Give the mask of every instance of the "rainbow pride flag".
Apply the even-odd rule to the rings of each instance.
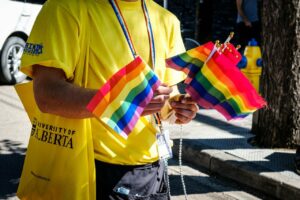
[[[241,58],[240,53],[229,43],[220,47],[222,51],[216,51],[208,61],[206,61],[214,47],[214,43],[210,42],[190,50],[182,54],[173,57],[166,60],[167,66],[171,68],[185,72],[188,75],[185,82],[187,84],[186,91],[201,107],[209,109],[215,109],[225,116],[227,120],[240,118],[244,117],[260,108],[264,107],[266,103],[263,98],[259,95],[249,81],[240,71],[236,65]]]
[[[160,81],[151,68],[138,56],[131,62],[117,72],[103,85],[92,99],[87,106],[87,109],[93,113],[100,120],[126,139],[134,127],[145,107],[153,97],[154,91],[160,84]]]

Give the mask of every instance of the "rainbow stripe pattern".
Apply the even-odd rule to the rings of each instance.
[[[207,59],[214,47],[214,43],[210,42],[190,50],[182,54],[173,57],[166,60],[167,66],[174,69],[185,72],[188,75],[185,82],[187,84],[186,91],[201,107],[209,109],[215,109],[221,113],[228,120],[233,119],[242,118],[266,105],[266,103],[263,98],[259,95],[249,81],[240,71],[236,65],[242,57],[237,50],[229,43],[221,47],[222,51],[216,51],[208,62]]]
[[[126,139],[134,127],[145,107],[153,97],[154,91],[160,84],[160,81],[151,68],[138,56],[134,60],[121,69],[116,73],[103,85],[92,99],[87,106],[87,109],[93,113],[100,120]]]

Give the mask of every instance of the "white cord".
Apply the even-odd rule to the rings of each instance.
[[[180,130],[180,136],[179,149],[179,153],[178,157],[179,161],[179,168],[181,180],[182,185],[184,194],[185,196],[185,200],[188,200],[186,189],[186,185],[184,180],[184,176],[182,170],[182,139],[183,141],[182,136],[182,134],[183,130],[182,125],[180,125],[181,129]]]
[[[162,159],[164,160],[165,168],[165,180],[167,184],[167,187],[169,198],[171,198],[171,191],[169,179],[168,170],[168,159]]]
[[[184,176],[182,170],[182,145],[183,137],[182,139],[183,129],[182,125],[180,125],[180,132],[179,149],[179,153],[178,157],[179,161],[179,168],[181,180],[182,185],[184,194],[185,196],[185,200],[188,200],[187,194],[185,181],[184,180]],[[165,166],[165,178],[168,190],[168,194],[171,199],[171,191],[169,178],[168,171],[168,159],[163,159]]]

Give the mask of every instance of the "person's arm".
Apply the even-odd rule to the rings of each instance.
[[[66,80],[64,72],[60,69],[40,66],[33,66],[34,90],[35,99],[37,104],[39,108],[42,112],[47,113],[58,115],[63,117],[72,118],[86,118],[93,117],[93,114],[86,109],[86,106],[92,98],[97,92],[97,90],[88,89],[79,87],[71,83]],[[142,114],[143,116],[153,114],[159,112],[167,99],[169,99],[169,95],[172,91],[172,89],[164,85],[160,85],[154,93],[154,96],[149,104],[147,105]]]
[[[245,26],[249,27],[253,26],[252,25],[250,21],[245,14],[242,7],[243,0],[236,0],[237,9],[238,13],[242,18],[245,25]]]
[[[65,74],[62,69],[39,66],[33,66],[33,76],[34,82],[33,88],[36,102],[39,108],[42,112],[47,113],[58,115],[63,117],[72,118],[84,118],[93,117],[92,113],[87,110],[86,106],[93,96],[96,94],[97,90],[86,89],[77,86],[67,81],[65,77]]]

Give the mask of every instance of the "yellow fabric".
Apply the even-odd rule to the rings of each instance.
[[[32,128],[26,156],[18,189],[17,196],[23,200],[50,200],[54,199],[61,200],[71,199],[78,200],[92,200],[96,199],[94,153],[91,122],[91,119],[69,119],[53,115],[40,112],[34,100],[33,87],[33,82],[29,82],[24,84],[16,85],[16,90],[32,123]],[[44,13],[53,8],[54,19],[58,16],[62,16],[62,12],[66,12],[65,9],[55,7],[53,3],[47,2],[40,15],[37,20],[36,29],[38,27],[40,35],[45,33],[45,40],[40,40],[42,43],[28,43],[25,50],[25,60],[30,63],[35,64],[35,62],[45,66],[62,68],[66,68],[65,72],[73,77],[74,83],[86,87],[87,83],[86,79],[87,75],[86,59],[90,38],[88,33],[83,28],[81,31],[73,29],[72,34],[76,35],[76,45],[74,42],[74,52],[69,52],[63,48],[58,52],[54,51],[45,56],[45,52],[51,52],[51,48],[44,48],[44,45],[48,46],[53,44],[56,48],[61,48],[58,42],[52,44],[51,39],[64,40],[71,42],[68,38],[55,38],[60,35],[51,31],[56,30],[51,26],[47,26],[47,21]],[[81,4],[82,14],[77,23],[78,26],[84,27],[87,20],[87,10],[85,6]],[[68,57],[79,53],[79,46],[81,57],[74,57],[76,61],[76,71],[81,73],[73,73],[71,69],[65,67],[75,63],[75,61]],[[73,18],[67,15],[59,22],[54,20],[53,23],[62,24],[60,23],[73,24],[67,21]],[[34,30],[32,37],[38,33]],[[42,34],[41,30],[45,31]]]
[[[29,116],[32,126],[29,143],[18,189],[17,196],[23,200],[64,200],[68,199],[77,200],[92,200],[96,199],[95,184],[95,177],[93,145],[90,120],[80,120],[68,119],[48,114],[41,113],[38,109],[35,103],[33,93],[32,82],[26,83],[15,86],[17,92]]]
[[[82,85],[76,78],[76,74],[81,73],[78,61],[82,56],[82,49],[78,39],[83,32],[80,25],[83,14],[83,9],[79,9],[84,2],[88,7],[88,18],[86,26],[90,35],[90,42],[88,50],[85,56],[86,61],[84,65],[89,70],[85,78],[87,88],[99,89],[106,81],[111,76],[122,67],[133,60],[131,53],[121,28],[108,0],[49,0],[42,10],[34,26],[31,34],[28,40],[29,45],[22,60],[22,71],[29,75],[32,75],[32,65],[39,64],[44,66],[60,68],[65,72],[67,78],[75,84]],[[95,158],[102,161],[111,163],[129,165],[136,165],[150,163],[158,159],[156,140],[156,129],[148,121],[146,117],[141,117],[135,128],[129,136],[127,140],[124,139],[104,124],[95,119],[91,119],[94,142]],[[156,51],[156,56],[155,71],[161,81],[170,85],[180,82],[184,78],[183,74],[174,70],[166,68],[165,59],[185,51],[181,37],[179,22],[174,15],[167,11],[151,0],[146,0],[154,35]],[[143,14],[140,0],[136,2],[126,2],[118,0],[119,5],[128,27],[138,54],[151,66],[149,43],[145,20]],[[31,52],[38,44],[42,45],[42,51],[36,51],[33,55]]]

